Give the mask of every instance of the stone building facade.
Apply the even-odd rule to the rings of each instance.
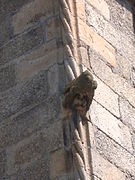
[[[63,117],[65,113],[62,106],[65,86],[87,69],[91,72],[98,84],[92,104],[88,113],[91,118],[83,128],[83,134],[85,134],[85,145],[83,153],[87,162],[86,173],[86,179],[103,180],[135,180],[135,36],[135,18],[134,1],[130,0],[23,0],[0,0],[0,180],[66,180],[79,179],[76,170],[72,168],[72,156],[68,154],[64,141]]]

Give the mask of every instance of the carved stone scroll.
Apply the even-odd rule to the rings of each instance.
[[[79,75],[79,70],[77,64],[76,59],[78,55],[77,54],[77,48],[74,40],[75,36],[74,38],[73,28],[72,25],[71,14],[73,14],[72,10],[74,5],[74,1],[72,0],[59,0],[60,8],[60,19],[62,26],[62,38],[64,49],[65,55],[64,59],[64,63],[65,69],[67,73],[67,78],[69,83],[70,82]]]

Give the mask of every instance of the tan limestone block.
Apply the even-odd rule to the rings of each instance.
[[[104,180],[125,180],[126,177],[124,175],[124,173],[123,173],[116,167],[108,161],[106,160],[94,150],[92,150],[93,167],[93,174],[97,175],[99,177]]]
[[[83,64],[88,68],[90,68],[90,66],[88,54],[87,49],[85,47],[81,47],[79,48],[81,55],[81,63]]]
[[[100,105],[94,101],[93,100],[91,107],[91,113],[90,111],[91,119],[92,123],[95,125],[109,136],[117,142],[123,147],[125,148],[132,153],[133,151],[131,139],[130,129],[126,126],[119,120],[113,116],[113,115]]]
[[[94,78],[97,81],[98,85],[97,90],[96,88],[94,99],[101,104],[108,110],[113,114],[118,117],[120,117],[119,107],[118,100],[118,95],[112,91],[112,89],[110,88],[98,78],[95,75]]]
[[[111,68],[108,67],[104,62],[100,60],[100,57],[93,56],[91,59],[91,65],[94,72],[98,77],[109,86],[117,93],[123,97],[125,97],[135,108],[135,88],[132,87],[127,80],[121,77],[117,74],[114,74],[111,69]]]
[[[85,23],[86,21],[86,17],[85,6],[85,2],[82,0],[77,0],[75,1],[76,3],[77,17],[78,17],[84,21]]]
[[[78,20],[79,25],[80,23],[79,36],[82,41],[83,41],[97,52],[101,54],[108,62],[109,63],[116,68],[117,64],[115,56],[115,49],[104,39],[95,32],[93,31],[91,27],[90,27],[85,23],[81,20]]]
[[[88,2],[89,3],[95,8],[108,20],[110,19],[110,12],[108,4],[104,1],[106,0],[87,0]]]

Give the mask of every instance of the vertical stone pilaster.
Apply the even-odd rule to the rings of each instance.
[[[82,28],[81,27],[80,20],[86,23],[85,8],[85,6],[83,1],[75,1],[73,0],[69,2],[68,0],[59,0],[60,6],[60,18],[62,26],[62,37],[64,49],[64,65],[66,72],[67,83],[71,83],[74,79],[78,77],[83,70],[82,67],[82,58],[80,46],[80,32]],[[83,117],[80,116],[80,112],[75,110],[71,110],[64,108],[63,112],[64,116],[63,121],[63,127],[65,144],[65,148],[68,154],[70,154],[72,159],[70,162],[71,169],[73,176],[72,178],[76,180],[80,179],[84,180],[91,179],[91,158],[89,137],[88,128],[88,124],[87,120],[84,124]],[[70,112],[65,112],[69,110]]]

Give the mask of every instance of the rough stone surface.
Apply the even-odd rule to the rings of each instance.
[[[0,47],[6,43],[6,42],[10,40],[10,39],[13,35],[11,27],[11,18],[7,17],[9,18],[7,18],[3,21],[0,23]]]
[[[115,67],[113,71],[118,74],[122,77],[129,81],[130,83],[131,73],[132,63],[126,58],[121,55],[118,53],[117,52],[116,57],[118,63],[118,67],[116,69]]]
[[[99,79],[94,76],[94,79],[97,81],[98,85],[97,90],[96,88],[94,99],[101,104],[113,114],[118,117],[120,117],[118,102],[118,95],[111,90],[108,86]]]
[[[31,52],[31,53],[23,57],[19,63],[18,64],[17,69],[17,73],[18,81],[22,81],[27,79],[28,78],[29,78],[35,74],[42,70],[46,70],[51,66],[57,62],[57,55],[58,49],[56,49],[56,42],[55,40],[50,42],[45,45],[43,45],[36,50]]]
[[[34,162],[25,169],[20,172],[19,172],[18,176],[13,180],[18,180],[16,179],[21,180],[27,179],[34,180],[42,180],[46,179],[44,180],[49,180],[49,168],[47,163],[47,159],[45,158],[43,158]]]
[[[132,39],[134,38],[134,34],[133,19],[133,12],[132,3],[131,5],[130,1],[125,0],[121,1],[121,0],[116,1],[112,0],[106,0],[107,3],[109,7],[110,13],[110,21],[116,29],[121,30],[124,34],[125,32],[126,36],[130,37]]]
[[[133,41],[125,34],[120,31],[116,29],[107,21],[99,14],[90,6],[86,6],[87,16],[87,20],[90,27],[93,27],[94,31],[95,31],[107,41],[114,47],[118,50],[117,51],[132,62],[135,56],[135,49],[133,43]],[[130,52],[129,50],[130,48]]]
[[[42,136],[43,146],[42,144],[43,150],[44,152],[48,152],[56,150],[59,148],[63,147],[63,135],[62,122],[61,121],[54,123],[51,127],[47,129],[45,127],[43,131],[42,129]],[[56,130],[57,128],[57,132]]]
[[[41,26],[40,26],[33,29],[28,32],[17,37],[10,41],[4,46],[0,48],[0,56],[1,62],[0,60],[0,65],[4,65],[6,63],[10,62],[19,57],[23,55],[24,54],[28,53],[29,51],[43,43],[43,34]]]
[[[59,177],[61,175],[65,174],[66,172],[66,153],[64,149],[60,149],[60,150],[52,152],[51,154],[50,161],[50,169],[51,179],[53,179]]]
[[[59,75],[58,70],[58,66],[59,65],[55,64],[53,66],[49,68],[48,73],[48,77],[49,91],[50,94],[54,94],[54,93],[58,92],[59,82],[59,78],[58,80]]]
[[[89,3],[95,8],[108,20],[110,20],[110,12],[109,7],[105,0],[99,1],[101,0],[87,0],[88,4]]]
[[[122,121],[130,127],[132,127],[135,131],[135,108],[134,108],[130,105],[128,101],[127,101],[122,98],[121,97],[119,102],[120,106],[120,110],[121,116]]]
[[[36,133],[29,138],[25,139],[24,140],[19,142],[16,146],[12,146],[8,148],[6,153],[7,153],[8,172],[8,175],[10,175],[17,172],[20,169],[27,167],[27,165],[28,163],[41,158],[42,148],[42,144],[41,137],[40,133]]]
[[[1,14],[0,12],[0,20],[2,20],[8,15],[12,15],[14,13],[21,7],[25,4],[31,1],[32,0],[23,0],[17,1],[19,0],[13,0],[12,2],[9,0],[4,0],[6,1],[1,1],[0,4],[1,2],[0,10]]]
[[[81,60],[83,64],[87,67],[91,66],[90,65],[88,55],[87,49],[85,47],[81,47],[79,48],[81,55]]]
[[[8,146],[10,146],[25,138],[30,135],[34,132],[46,127],[46,128],[52,125],[57,119],[59,114],[60,108],[60,103],[58,95],[53,95],[55,96],[49,97],[41,104],[34,107],[26,112],[24,112],[16,117],[10,118],[1,123],[0,128],[0,142],[1,146],[0,147],[0,151]]]
[[[45,17],[46,17],[46,18],[51,16],[52,14],[53,16],[53,8],[54,10],[55,6],[53,6],[53,4],[52,0],[44,2],[46,1],[43,0],[35,0],[25,5],[13,16],[13,20],[14,32],[15,34],[23,32],[25,29],[31,26],[32,26],[32,24],[40,19],[40,18]]]
[[[90,50],[90,55],[91,53],[90,60],[90,61],[92,69],[96,75],[112,89],[117,93],[122,96],[125,97],[135,108],[135,89],[131,86],[127,80],[119,76],[119,75],[112,72],[111,68],[106,65],[103,61],[104,61],[103,58],[92,50]]]
[[[112,115],[110,113],[97,103],[95,102],[93,102],[91,108],[91,120],[94,125],[95,123],[95,125],[109,136],[112,138],[123,147],[125,148],[132,153],[133,153],[133,149],[131,139],[131,135],[128,127],[126,126],[120,121]]]
[[[6,156],[4,155],[6,155],[4,151],[1,151],[0,154],[0,177],[4,177],[4,176],[6,173]]]
[[[16,84],[16,67],[15,65],[11,65],[9,66],[8,66],[4,68],[0,69],[0,92],[6,91],[7,90],[12,87]]]
[[[47,128],[45,128],[37,132],[30,136],[31,137],[26,138],[15,145],[13,145],[7,148],[7,152],[8,172],[9,175],[16,173],[21,169],[21,170],[26,169],[29,165],[31,163],[38,160],[38,159],[42,159],[44,155],[51,151],[57,150],[59,148],[63,146],[63,140],[62,135],[63,133],[62,128],[62,124],[60,120],[59,122],[55,123],[51,126]],[[56,127],[57,131],[55,131],[55,129]]]
[[[16,113],[23,108],[28,106],[31,105],[44,101],[44,100],[47,96],[48,92],[48,89],[46,73],[47,72],[43,71],[28,81],[24,83],[23,83],[19,86],[17,86],[10,90],[7,94],[3,95],[4,96],[0,98],[1,99],[0,104],[0,121],[1,121],[10,116]]]
[[[103,38],[99,35],[93,30],[92,26],[89,26],[81,20],[79,20],[80,27],[80,31],[79,36],[80,40],[84,41],[84,42],[98,53],[104,57],[108,63],[110,63],[113,67],[117,66],[117,64],[115,56],[115,51],[114,47]]]
[[[103,180],[125,180],[125,176],[124,173],[121,172],[121,171],[108,161],[106,160],[94,150],[92,150],[93,167],[93,174],[94,174]]]
[[[95,147],[99,153],[101,155],[105,158],[109,160],[109,161],[113,163],[119,168],[125,171],[125,172],[129,172],[131,175],[135,177],[135,173],[134,168],[135,170],[135,163],[134,165],[135,159],[135,157],[116,143],[113,141],[108,137],[100,131],[95,130]]]

